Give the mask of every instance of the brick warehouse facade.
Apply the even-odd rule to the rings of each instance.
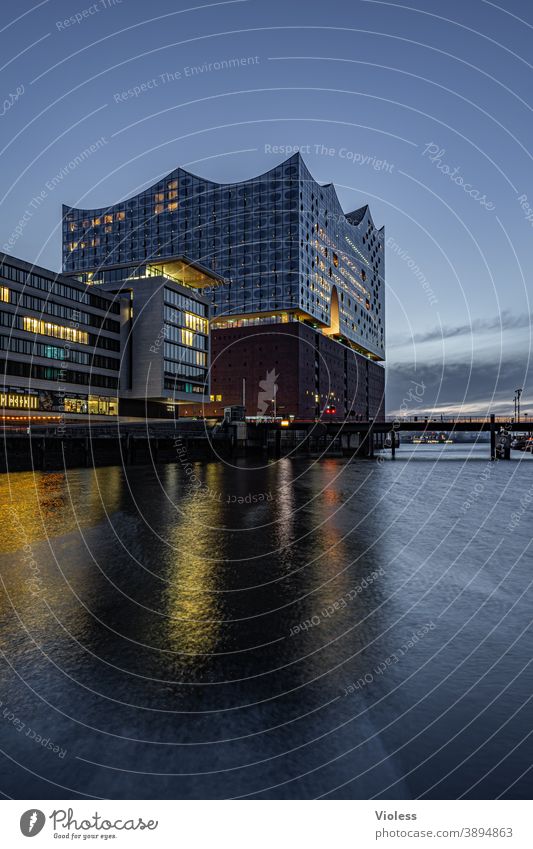
[[[247,416],[273,415],[311,420],[321,416],[336,420],[381,419],[384,415],[384,369],[351,349],[299,322],[290,322],[285,324],[269,325],[262,324],[252,328],[229,328],[211,331],[211,381],[213,401],[206,405],[187,405],[183,411],[185,415],[204,415],[221,416],[225,406],[241,404],[244,395]],[[325,413],[328,407],[335,407],[335,413]]]

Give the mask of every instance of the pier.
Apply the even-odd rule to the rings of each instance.
[[[144,422],[118,421],[112,424],[66,424],[61,427],[33,425],[22,427],[4,427],[2,431],[3,449],[0,455],[0,471],[39,470],[121,464],[125,466],[147,464],[222,459],[260,455],[276,458],[291,455],[359,457],[372,460],[378,451],[389,450],[394,460],[404,432],[431,433],[437,431],[444,432],[451,437],[458,432],[490,432],[490,459],[510,459],[511,433],[533,433],[533,420],[511,421],[507,418],[490,415],[485,417],[388,419],[376,421],[264,421],[258,422],[201,420],[183,419],[174,421],[148,420]]]
[[[461,432],[490,433],[490,456],[491,460],[502,459],[510,459],[511,433],[533,433],[533,419],[520,420],[510,420],[506,417],[490,414],[486,416],[457,418],[458,417],[431,417],[395,418],[375,421],[341,422],[308,423],[308,439],[314,427],[323,427],[328,438],[333,441],[340,439],[342,451],[372,458],[376,449],[390,448],[391,456],[395,457],[396,449],[400,443],[400,432],[417,432],[422,435],[436,431],[445,432],[450,436]],[[301,430],[302,422],[288,422],[285,426],[284,430]]]

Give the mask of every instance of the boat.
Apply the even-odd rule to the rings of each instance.
[[[419,436],[412,436],[412,444],[429,444],[433,445],[454,444],[456,440],[448,435],[450,434],[444,432],[427,432],[426,434]]]

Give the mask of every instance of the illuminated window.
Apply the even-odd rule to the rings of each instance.
[[[334,251],[333,254],[333,263],[336,268],[337,268],[339,264],[338,256]]]
[[[64,397],[64,411],[68,413],[75,413],[80,414],[87,413],[87,400],[78,398],[72,398]]]
[[[71,252],[77,249],[78,247],[78,243],[76,242],[71,242],[73,243],[69,243],[68,247]]]
[[[0,393],[0,407],[6,408],[23,409],[38,409],[38,396],[34,395],[28,395],[20,393]]]
[[[45,335],[65,340],[84,344],[88,344],[88,332],[69,327],[58,325],[35,318],[23,316],[23,330],[36,334]]]
[[[168,183],[168,189],[176,189],[178,184],[176,179]]]
[[[101,224],[101,220],[99,217],[92,219],[92,225],[93,227],[98,226]]]
[[[107,224],[112,224],[113,222],[113,216],[110,214],[108,214],[104,216],[104,223]]]
[[[168,211],[173,212],[177,210],[178,208],[178,203],[176,202],[172,202],[168,203]]]
[[[10,297],[9,289],[7,287],[1,286],[0,287],[0,300],[9,303]]]
[[[154,197],[155,201],[158,203],[164,202],[165,198],[165,197],[164,193],[156,193]]]
[[[120,221],[126,220],[125,219],[125,213],[124,211],[120,211],[115,214],[115,220]]]
[[[116,397],[112,397],[89,395],[88,398],[88,412],[92,415],[118,415],[118,400]]]
[[[193,345],[193,339],[194,335],[192,331],[188,330],[182,330],[181,333],[182,339],[182,343],[186,345],[191,346]]]
[[[156,204],[154,208],[154,211],[156,215],[163,213],[164,205],[160,203],[158,204]]]
[[[183,315],[185,320],[185,326],[190,329],[207,335],[208,329],[208,324],[207,320],[193,314],[184,311]]]
[[[69,232],[75,232],[77,228],[77,224],[75,222],[71,222],[73,223],[70,223],[68,228],[69,230]]]

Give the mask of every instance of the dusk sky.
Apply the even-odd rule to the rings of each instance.
[[[387,410],[413,409],[413,382],[422,387],[419,410],[511,413],[514,390],[523,386],[523,409],[533,412],[530,286],[533,251],[532,110],[531,106],[533,10],[527,0],[414,1],[414,5],[374,0],[319,3],[247,0],[213,3],[125,0],[45,0],[37,4],[21,0],[3,4],[0,128],[1,168],[0,247],[21,258],[59,271],[61,260],[61,203],[97,208],[131,196],[179,166],[216,181],[240,181],[261,173],[288,157],[297,145],[316,180],[335,184],[345,212],[369,203],[376,225],[385,225],[387,301]],[[76,168],[68,165],[93,143],[97,149]]]

